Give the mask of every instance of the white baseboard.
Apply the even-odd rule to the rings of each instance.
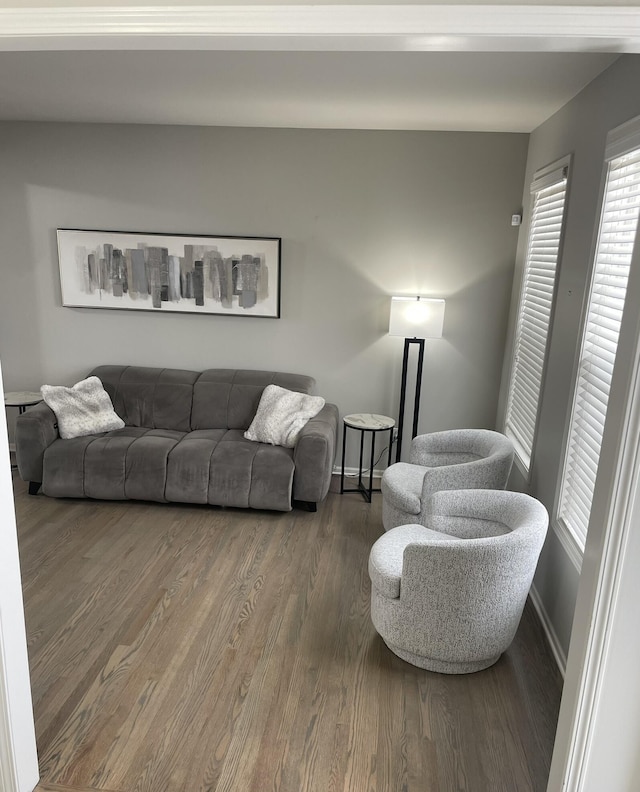
[[[540,620],[544,632],[559,669],[563,677],[565,677],[567,658],[556,633],[552,623],[541,599],[535,587],[533,585],[530,591],[530,597],[533,605]]]

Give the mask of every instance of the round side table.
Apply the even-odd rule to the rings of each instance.
[[[393,436],[393,430],[395,426],[395,419],[386,416],[364,413],[347,415],[343,419],[343,434],[341,480],[341,493],[359,492],[367,502],[371,502],[373,492],[381,492],[380,488],[373,489],[373,470],[375,458],[375,448],[377,432],[389,431],[389,445],[388,464],[391,464]],[[347,429],[360,430],[360,448],[358,478],[358,484],[356,488],[344,489]],[[362,480],[363,472],[364,446],[365,436],[368,432],[371,436],[370,449],[369,485],[366,488]]]
[[[17,407],[20,414],[24,413],[27,407],[35,405],[43,400],[40,392],[33,392],[23,391],[21,392],[8,392],[4,393],[4,401],[5,407]]]

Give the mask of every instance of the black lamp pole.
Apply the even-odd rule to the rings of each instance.
[[[414,404],[413,419],[412,439],[418,434],[418,422],[422,376],[425,342],[425,338],[405,338],[404,348],[400,399],[396,462],[400,462],[401,454],[403,434],[405,402],[406,396],[407,374],[409,350],[411,344],[418,344],[418,355]]]

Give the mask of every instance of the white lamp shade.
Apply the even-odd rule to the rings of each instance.
[[[392,296],[391,303],[389,329],[389,334],[406,338],[442,338],[445,304],[445,300],[420,297],[414,297]]]

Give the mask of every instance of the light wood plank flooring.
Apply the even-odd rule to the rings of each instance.
[[[381,531],[379,494],[370,506],[357,495],[330,495],[315,514],[298,511],[285,514],[126,502],[64,501],[26,495],[26,484],[14,480],[41,780],[39,792],[520,792],[545,792],[562,682],[530,605],[513,646],[493,668],[469,676],[444,676],[416,669],[392,655],[372,628],[369,616],[368,551]]]

